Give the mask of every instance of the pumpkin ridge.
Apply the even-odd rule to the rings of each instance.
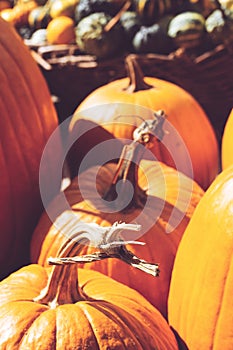
[[[14,147],[18,150],[22,149],[23,147],[24,143],[20,144],[18,139],[17,136],[17,132],[18,132],[15,127],[16,125],[17,127],[17,123],[16,123],[11,119],[9,117],[9,122],[11,125],[10,129],[14,135],[15,136],[15,140],[17,140],[17,147]],[[27,163],[26,158],[26,154],[25,156],[24,152],[18,152],[17,154],[17,158],[19,158],[20,157],[23,162],[25,166],[24,165],[24,176],[25,176],[30,180],[30,175],[27,173],[31,172],[26,165]],[[10,109],[7,107],[6,108],[7,112],[10,116]],[[7,163],[7,158],[6,160],[6,165]],[[30,181],[28,181],[29,185],[30,183]],[[25,170],[26,168],[27,170],[26,172]],[[6,102],[5,105],[6,107]],[[15,101],[16,103],[16,100]],[[5,158],[5,155],[4,156]]]
[[[35,318],[33,322],[30,326],[30,327],[27,332],[25,332],[23,337],[22,338],[20,342],[19,350],[25,350],[25,346],[24,342],[27,341],[27,340],[28,335],[30,339],[30,333],[33,326],[34,328],[34,324],[38,322],[41,323],[42,323],[42,320],[47,317],[48,313],[51,315],[53,312],[55,319],[56,317],[55,310],[48,309],[40,313],[37,318]],[[56,327],[55,329],[55,334],[53,340],[53,349],[56,349]],[[33,347],[31,346],[35,344],[32,344],[30,343],[31,348],[34,349],[34,345]],[[28,343],[27,345],[27,349],[29,349],[28,347]]]
[[[7,188],[10,188],[10,192],[11,192],[8,198],[9,201],[11,201],[11,205],[10,205],[12,216],[15,218],[17,218],[17,199],[18,193],[15,193],[14,188],[14,184],[11,180],[10,171],[10,167],[6,166],[5,168],[8,173],[7,179],[10,186]],[[23,174],[20,176],[26,177],[28,180],[28,193],[32,190],[33,194],[34,193],[34,189],[30,180],[30,177],[31,169],[28,168],[27,165],[26,155],[22,152],[17,152],[17,162],[20,156],[20,160],[24,165],[23,170]],[[12,239],[11,242],[10,246],[8,247],[7,251],[4,252],[4,256],[6,256],[8,251],[11,250],[11,254],[15,254],[17,252],[18,244],[18,243],[21,239],[20,237],[17,239]],[[15,135],[14,139],[17,140],[17,150],[20,150],[22,148],[19,142],[19,140],[17,136],[17,132],[16,128],[17,124],[10,118],[8,120],[12,127],[10,128],[11,132]],[[17,223],[18,225],[17,219],[16,220],[11,220],[11,224],[13,225],[13,230],[11,230],[12,237],[16,237],[17,229]],[[8,115],[10,115],[10,110],[7,103],[4,103],[4,107],[7,112]],[[4,159],[5,159],[4,163],[7,164],[8,162],[5,152],[2,152]],[[1,99],[2,101],[2,97],[1,95]],[[27,195],[26,192],[25,195]],[[15,101],[16,103],[16,98]]]
[[[26,65],[18,63],[20,61],[15,59],[19,56],[18,53],[15,55],[13,50],[11,51],[12,46],[4,46],[4,50],[8,52],[10,58],[15,64],[18,68],[20,75],[21,79],[24,83],[24,90],[26,87],[28,94],[33,100],[32,107],[36,107],[37,122],[40,126],[40,132],[42,132],[44,136],[44,141],[48,140],[46,136],[48,132],[48,121],[40,117],[40,115],[43,115],[42,108],[40,104],[36,95],[35,94],[36,90],[30,89],[29,90],[28,86],[32,86],[31,82],[31,78],[34,74],[32,72],[28,74],[28,69]],[[41,79],[40,84],[40,92],[44,92],[50,95],[50,92],[47,85],[46,81],[43,79]],[[50,111],[50,114],[51,124],[54,118],[52,118],[52,114],[57,117],[56,111],[51,98],[51,103],[49,107]],[[20,55],[24,55],[28,52],[28,48],[22,43],[24,45],[20,45],[16,46],[20,49]],[[34,61],[35,60],[31,60],[30,65],[33,69],[41,74],[38,67]],[[0,43],[4,44],[5,40]],[[54,113],[51,113],[52,108]],[[50,130],[50,125],[49,128]]]
[[[43,310],[42,311],[42,312],[37,315],[36,316],[29,325],[26,329],[24,329],[23,335],[20,340],[18,349],[21,350],[22,343],[23,343],[26,336],[27,336],[28,332],[30,332],[30,329],[36,320],[41,316],[43,316],[44,312],[47,312]],[[15,302],[21,302],[24,300],[18,300]],[[51,310],[47,310],[48,313]],[[24,350],[23,348],[22,346],[22,350]]]
[[[192,332],[196,332],[195,331],[196,326],[198,326],[198,322],[196,322],[198,311],[201,307],[201,302],[197,305],[193,305],[194,302],[195,304],[195,296],[193,292],[197,293],[196,292],[195,283],[196,285],[196,279],[198,279],[198,273],[196,272],[194,276],[195,276],[195,280],[193,276],[192,278],[193,284],[193,290],[189,293],[187,294],[184,290],[184,294],[186,294],[186,300],[187,298],[189,301],[189,308],[187,308],[187,301],[183,302],[181,306],[180,307],[180,312],[179,314],[180,316],[185,314],[187,319],[189,318],[189,311],[195,308],[196,312],[192,319]],[[205,254],[205,266],[206,266],[211,262],[212,258],[209,254]],[[206,288],[198,289],[198,293],[199,297],[198,296],[199,301],[201,300],[203,295],[204,295],[205,289]],[[194,271],[203,270],[203,266],[199,263],[198,266],[196,265],[192,268],[196,270]],[[186,327],[187,325],[187,330],[189,327],[189,323],[183,320],[182,324],[185,329],[185,333],[186,331],[185,325]],[[202,246],[200,246],[199,251],[200,255],[203,255],[202,251],[206,249]],[[203,284],[205,280],[205,274],[203,277]],[[184,235],[183,238],[186,239],[187,235]],[[205,350],[210,350],[213,348],[211,347],[207,349]],[[206,275],[208,269],[206,267]],[[192,271],[190,271],[190,276],[192,273]],[[214,326],[212,331],[213,333],[214,331]],[[192,301],[193,296],[194,296],[194,300]]]
[[[30,316],[31,315],[30,319],[26,323],[22,329],[19,335],[18,334],[19,344],[22,342],[25,335],[30,328],[33,323],[37,318],[43,312],[44,306],[38,304],[37,306],[36,304],[32,314],[32,310],[31,309],[29,314],[29,312],[26,313]],[[22,311],[25,313],[26,308],[19,304],[21,304],[25,302],[24,306],[31,304],[31,301],[27,300],[16,300],[8,303],[4,304],[0,308],[1,314],[1,318],[4,318],[5,315],[4,312],[5,311],[7,312],[7,316],[10,317],[10,315],[8,315],[9,311],[9,310],[13,310],[15,313],[15,306],[16,308],[18,303],[21,310],[22,310],[20,314],[22,317]],[[22,323],[18,321],[17,324],[17,332],[19,332],[19,325]],[[4,310],[5,306],[8,310]],[[8,305],[12,305],[12,307],[10,306]],[[37,309],[39,310],[35,311]],[[1,343],[0,346],[2,345]]]
[[[100,344],[100,339],[99,341],[97,335],[95,332],[93,327],[95,326],[92,318],[90,313],[85,307],[85,310],[83,306],[89,305],[90,307],[95,309],[102,314],[108,319],[111,319],[111,323],[112,322],[118,326],[122,327],[127,330],[132,338],[137,341],[137,347],[140,345],[135,337],[133,333],[126,323],[126,320],[128,323],[128,321],[127,317],[125,317],[121,320],[122,315],[120,315],[117,313],[113,304],[109,302],[103,301],[98,301],[93,304],[89,302],[85,302],[85,303],[80,305],[84,312],[86,317],[92,325],[91,326],[96,339],[97,339],[97,343]],[[115,331],[119,337],[119,338],[122,343],[122,344],[126,350],[129,349],[124,346],[126,345],[122,337],[119,333],[116,327]],[[104,303],[105,305],[110,307],[103,307]],[[128,317],[131,315],[127,315]],[[140,350],[140,348],[136,348],[138,349]]]
[[[33,108],[33,113],[34,118],[36,118],[35,122],[37,126],[37,133],[40,129],[40,133],[44,140],[45,142],[48,138],[48,134],[47,125],[47,119],[42,123],[43,118],[39,117],[44,114],[40,111],[41,107],[38,107],[38,99],[33,93],[32,89],[28,88],[29,84],[31,86],[30,82],[26,78],[26,68],[22,75],[22,70],[24,67],[19,66],[18,61],[10,56],[11,51],[4,47],[4,49],[9,55],[8,60],[12,60],[18,69],[20,80],[23,84],[21,86],[22,90],[27,91],[26,99],[30,102],[30,96],[33,102],[30,104],[30,108]],[[18,125],[15,121],[17,115],[14,111],[14,120],[8,119],[12,126],[12,130],[15,135],[15,140],[20,141],[17,136],[18,131],[14,128]],[[17,111],[17,101],[16,96],[12,90],[10,86],[9,79],[5,79],[9,87],[10,96],[12,96],[12,101],[15,107],[15,111]],[[24,127],[23,129],[24,133],[26,131],[28,135],[32,134],[36,131],[32,126],[30,131],[25,118],[25,122],[28,128]],[[18,143],[19,149],[24,149],[24,140],[21,140],[22,144]],[[24,163],[28,164],[24,156],[24,152],[21,152],[22,159],[24,159]],[[22,112],[19,116],[19,120],[20,119],[25,116]],[[3,74],[7,77],[6,71],[2,70]],[[34,171],[33,170],[33,165],[31,170],[30,168],[30,172]],[[12,109],[7,111],[11,112]],[[30,177],[27,172],[28,178]],[[5,102],[5,107],[7,104]],[[27,170],[29,168],[25,167]],[[8,113],[9,115],[12,113]],[[25,114],[26,117],[26,112]]]
[[[22,66],[23,67],[20,66],[18,61],[15,58],[15,56],[12,56],[12,52],[9,49],[9,48],[4,47],[4,50],[8,52],[9,57],[8,61],[11,60],[15,65],[18,69],[20,79],[21,77],[21,82],[23,82],[23,89],[27,91],[28,93],[27,98],[28,96],[32,97],[33,101],[31,108],[32,107],[38,106],[37,105],[38,102],[36,97],[32,94],[32,90],[28,88],[29,82],[30,81],[26,79],[27,74],[27,69],[23,69],[26,67]],[[43,131],[42,125],[42,121],[40,117],[40,114],[37,107],[36,110],[37,120],[41,126],[41,131]],[[12,96],[15,100],[16,102],[16,98],[14,93],[12,90]],[[44,128],[47,125],[43,125]],[[7,78],[7,74],[5,74],[6,76]],[[8,80],[8,84],[9,86],[9,82]],[[30,131],[33,131],[33,127],[32,130]]]

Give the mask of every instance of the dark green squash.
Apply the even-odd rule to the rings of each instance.
[[[165,17],[158,22],[159,23],[155,23],[151,26],[141,26],[139,30],[135,35],[132,42],[133,46],[135,52],[140,53],[150,53],[167,54],[174,50],[175,48],[173,40],[168,36],[167,31],[168,25],[171,20],[172,16],[163,16]]]
[[[125,43],[122,39],[124,32],[120,22],[116,23],[110,30],[106,30],[106,26],[110,21],[112,17],[103,12],[94,13],[84,18],[80,21],[76,27],[76,40],[78,47],[79,45],[80,50],[88,54],[94,55],[98,58],[106,58],[111,56],[115,54],[120,54],[124,46],[121,42]]]

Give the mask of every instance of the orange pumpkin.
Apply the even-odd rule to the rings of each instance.
[[[230,112],[225,125],[223,134],[222,138],[221,153],[222,169],[224,169],[233,164],[233,108]]]
[[[97,272],[78,269],[75,264],[59,266],[54,266],[52,270],[35,264],[24,267],[11,275],[0,283],[0,349],[44,349],[48,350],[65,349],[70,350],[79,349],[102,350],[106,349],[117,350],[129,349],[134,350],[178,350],[178,346],[174,335],[167,322],[157,310],[136,291],[109,278]],[[80,246],[77,242],[68,240],[61,248],[59,255],[60,259],[65,258],[71,258],[79,253]]]
[[[128,67],[129,77],[114,81],[95,90],[78,106],[70,123],[70,139],[75,142],[69,153],[71,171],[73,175],[77,167],[83,156],[90,150],[93,145],[97,144],[106,138],[117,137],[131,140],[135,128],[141,123],[141,119],[149,119],[150,115],[146,110],[163,110],[167,116],[168,121],[173,127],[162,143],[155,143],[152,152],[157,158],[170,166],[176,167],[175,160],[179,162],[179,170],[192,177],[190,172],[193,168],[194,180],[206,189],[218,173],[218,145],[214,130],[205,112],[194,98],[187,92],[173,83],[152,77],[143,77],[134,55],[129,55],[126,60]],[[80,130],[85,122],[93,125],[93,129],[88,132],[88,137],[91,141],[90,147],[82,137],[76,140]],[[187,152],[191,160],[191,167],[187,159]],[[145,111],[142,115],[142,107],[145,107]],[[82,147],[82,154],[78,153]]]
[[[0,278],[4,277],[10,272],[29,261],[29,246],[30,238],[43,209],[39,186],[39,173],[47,188],[48,198],[52,198],[59,190],[60,184],[57,178],[57,167],[61,150],[60,140],[57,138],[56,152],[48,154],[47,162],[40,169],[40,162],[46,143],[58,124],[58,118],[46,83],[38,67],[13,27],[0,18],[0,89],[1,93],[0,106],[1,111],[0,128],[1,139],[0,162],[1,173],[0,194],[0,215],[1,229],[0,238],[1,242],[0,253],[0,263],[1,267]]]
[[[192,217],[178,248],[171,279],[168,307],[168,314],[170,323],[187,345],[188,349],[208,350],[213,349],[218,350],[222,349],[229,350],[233,348],[232,328],[233,320],[233,301],[232,297],[233,283],[233,208],[233,167],[231,166],[222,172],[215,180],[206,192],[200,201]]]
[[[125,146],[118,164],[109,163],[100,167],[92,167],[81,173],[78,177],[74,178],[70,186],[54,200],[48,211],[44,213],[34,233],[31,244],[31,253],[32,261],[45,265],[48,257],[57,254],[57,250],[69,231],[77,221],[94,222],[102,226],[107,226],[115,222],[138,223],[143,227],[139,235],[132,237],[144,241],[146,245],[136,245],[131,247],[132,252],[142,257],[146,260],[153,262],[158,259],[161,271],[159,279],[155,279],[150,276],[134,270],[122,263],[109,260],[84,265],[85,269],[95,269],[108,275],[116,280],[136,289],[150,301],[166,318],[167,314],[167,298],[169,287],[170,277],[176,250],[182,235],[196,206],[203,194],[202,189],[191,179],[162,163],[148,160],[136,161],[135,156],[140,157],[140,151],[144,151],[140,143],[134,143],[134,158],[129,163],[124,161],[128,148],[131,152],[131,146]],[[59,218],[64,209],[64,197],[72,210],[60,219]],[[134,191],[132,198],[130,198],[127,182],[120,181],[125,178],[133,185]],[[122,182],[122,187],[118,196],[123,202],[114,201],[116,194],[115,190]],[[84,247],[84,253],[91,252],[94,247]],[[51,211],[53,214],[54,224],[51,223]],[[135,162],[140,165],[135,167]],[[171,231],[167,231],[169,225]],[[58,226],[57,217],[60,223]]]

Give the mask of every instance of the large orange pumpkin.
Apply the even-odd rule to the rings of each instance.
[[[61,150],[58,137],[55,151],[47,155],[47,161],[40,170],[40,162],[46,143],[58,124],[57,115],[46,83],[38,67],[13,27],[4,20],[0,19],[0,107],[1,114],[0,123],[0,136],[1,140],[0,159],[1,178],[0,187],[0,215],[1,229],[0,238],[1,242],[0,253],[0,279],[23,264],[29,262],[29,244],[31,235],[42,212],[43,208],[40,196],[39,183],[39,172],[47,188],[48,198],[52,198],[59,190],[60,183],[57,179],[57,166]]]
[[[172,274],[169,297],[168,312],[170,323],[187,345],[188,349],[196,350],[219,350],[223,349],[228,350],[233,349],[233,312],[233,300],[232,296],[233,284],[233,167],[231,166],[222,172],[215,180],[201,199],[194,213],[179,245]]]
[[[74,265],[53,266],[52,270],[35,264],[24,267],[11,275],[0,283],[0,349],[35,349],[56,350],[60,349],[73,350],[77,349],[102,350],[110,349],[115,350],[178,350],[178,346],[174,335],[167,322],[157,310],[136,291],[109,278],[97,272],[79,269]],[[59,255],[60,259],[69,258],[79,254],[80,246],[77,242],[68,240],[61,248]],[[88,227],[82,233],[88,233]]]
[[[157,158],[167,164],[176,167],[175,161],[179,160],[179,170],[192,177],[191,171],[193,169],[194,180],[206,189],[218,173],[218,145],[214,130],[206,114],[197,101],[186,91],[173,83],[152,77],[144,77],[138,65],[134,55],[129,55],[126,60],[129,74],[128,78],[116,80],[93,91],[76,109],[70,124],[70,137],[75,143],[69,155],[71,170],[74,174],[75,169],[83,156],[95,145],[105,138],[114,137],[128,139],[132,139],[133,131],[141,122],[141,118],[148,119],[152,116],[145,110],[142,115],[142,106],[153,111],[162,110],[167,114],[167,119],[173,127],[165,137],[163,143],[155,143],[152,151]],[[85,123],[93,123],[93,129],[88,132],[88,137],[91,141],[90,145],[82,138],[78,136]],[[191,169],[187,157],[187,152],[191,159]],[[79,152],[81,147],[83,153]]]
[[[31,251],[32,261],[45,265],[48,257],[56,254],[61,243],[75,224],[80,221],[97,223],[102,226],[110,225],[116,222],[137,223],[142,226],[142,231],[137,235],[133,234],[134,239],[142,240],[146,245],[135,245],[130,248],[134,253],[149,261],[159,260],[161,272],[159,279],[155,279],[150,276],[134,270],[124,264],[109,260],[86,264],[85,268],[98,270],[131,287],[136,289],[148,299],[152,304],[158,308],[165,317],[167,316],[167,298],[172,267],[178,244],[196,206],[203,194],[203,190],[191,179],[160,162],[148,160],[143,160],[139,163],[134,159],[128,163],[123,161],[128,158],[121,157],[118,164],[109,163],[101,167],[92,167],[83,172],[79,176],[74,178],[70,186],[54,200],[48,211],[44,213],[34,233],[31,244]],[[113,206],[116,194],[115,189],[124,177],[133,184],[134,192],[128,203],[128,191],[127,182],[123,182],[120,194],[117,199],[121,197],[122,201]],[[64,209],[64,195],[72,211],[59,218]],[[141,143],[134,144],[134,155],[139,157]],[[84,253],[91,252],[94,247],[84,247]],[[52,226],[51,219],[51,211],[55,221]],[[135,166],[135,162],[140,166]]]
[[[232,109],[229,115],[225,125],[223,134],[222,138],[221,153],[222,169],[224,169],[233,164],[233,109]]]

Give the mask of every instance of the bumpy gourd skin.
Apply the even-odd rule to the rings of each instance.
[[[105,27],[112,17],[102,12],[98,13],[94,13],[84,18],[80,21],[76,27],[76,41],[81,51],[85,52],[85,53],[94,55],[98,58],[103,58],[111,56],[115,53],[119,54],[123,50],[124,44],[122,46],[122,37],[124,32],[122,27],[119,22],[115,25],[109,31],[105,31]]]

